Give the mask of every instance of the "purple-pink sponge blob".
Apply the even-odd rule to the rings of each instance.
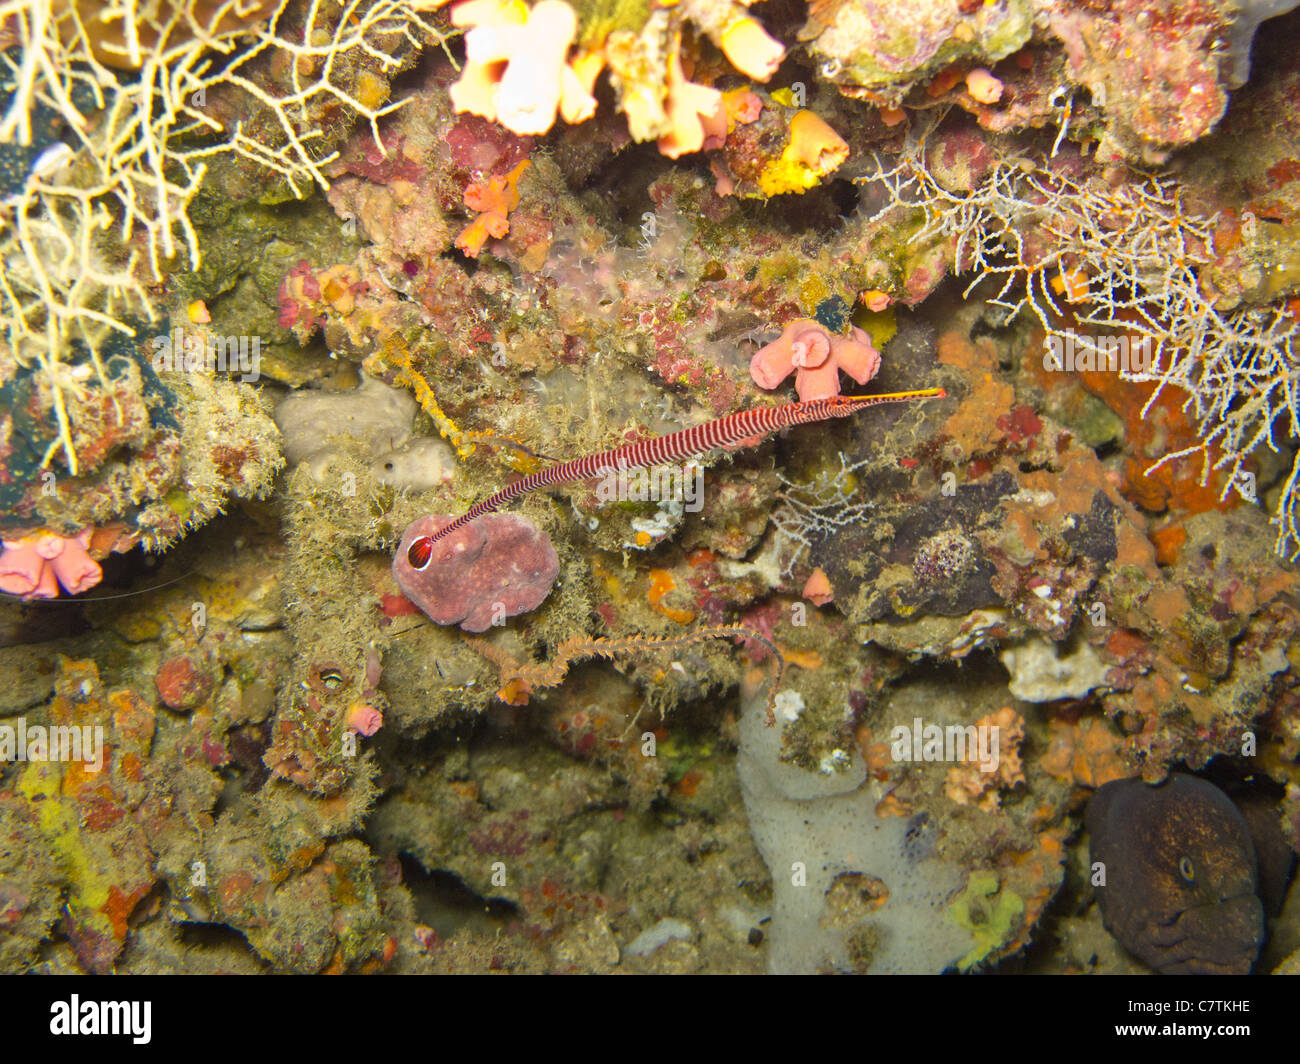
[[[431,536],[454,519],[446,515],[429,515],[419,518],[406,529],[393,560],[392,571],[402,593],[434,622],[443,625],[457,624],[468,632],[482,632],[507,618],[531,611],[546,599],[559,573],[559,559],[548,537],[527,519],[512,513],[485,514],[428,547],[418,541]],[[427,556],[427,565],[417,565]]]

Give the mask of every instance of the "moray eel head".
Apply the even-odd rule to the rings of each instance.
[[[1212,784],[1192,776],[1176,774],[1154,788],[1135,778],[1108,783],[1094,795],[1087,812],[1094,882],[1105,925],[1126,949],[1159,972],[1248,974],[1264,940],[1264,913],[1258,894],[1256,855],[1244,817],[1226,794]]]

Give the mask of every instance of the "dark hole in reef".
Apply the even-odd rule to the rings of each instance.
[[[112,592],[130,590],[137,581],[143,579],[151,580],[157,578],[158,557],[144,551],[141,546],[137,545],[128,551],[120,553],[112,553],[100,560],[102,575],[101,582],[93,592],[86,597],[91,599]]]
[[[609,200],[624,192],[643,191],[651,181],[671,163],[659,154],[653,142],[638,145],[631,143],[612,151],[610,137],[616,134],[621,137],[626,131],[626,120],[617,113],[617,98],[606,76],[598,79],[594,93],[597,101],[596,117],[573,127],[558,119],[544,140],[568,188],[583,197],[585,206],[604,224],[611,225]],[[628,175],[634,175],[637,179],[629,182]]]
[[[835,178],[826,184],[827,193],[841,216],[846,218],[855,212],[859,201],[858,187],[852,180],[841,178]]]
[[[464,33],[452,30],[453,35],[449,36],[445,42],[446,47],[455,62],[457,70],[464,70],[466,59],[465,37]],[[437,57],[444,55],[442,47],[426,49],[425,55]]]
[[[1227,757],[1222,755],[1214,758],[1204,769],[1194,773],[1214,783],[1235,799],[1247,794],[1271,801],[1280,801],[1286,795],[1286,786],[1257,771],[1252,758]],[[1261,729],[1261,735],[1269,734]],[[1191,772],[1190,767],[1183,770]]]
[[[238,778],[240,789],[244,792],[258,791],[269,777],[270,772],[263,762],[262,758],[271,741],[271,725],[269,719],[261,722],[238,726],[227,732],[226,744],[231,759],[227,771],[233,773]],[[222,800],[227,796],[223,789]]]
[[[589,164],[582,154],[584,147],[567,132],[554,137],[555,157],[570,187],[579,192],[586,207],[606,226],[616,231],[625,245],[636,246],[642,242],[646,213],[656,213],[660,226],[666,224],[674,211],[683,213],[688,226],[697,220],[692,204],[716,196],[710,162],[717,153],[694,153],[673,161],[662,155],[654,141],[630,145],[611,157]],[[791,234],[826,238],[838,231],[859,208],[859,187],[849,178],[831,178],[801,195],[787,194],[765,200],[724,198],[726,211],[734,210],[733,223],[747,228],[755,225]],[[678,192],[658,209],[647,193],[651,185],[665,174],[675,175],[672,187]],[[689,175],[693,172],[700,187],[693,187]]]
[[[447,62],[442,48],[435,45],[425,49],[416,63],[410,68],[394,76],[390,82],[390,101],[396,100],[425,87],[434,69],[439,65]],[[464,48],[463,35],[458,34],[447,41],[447,46],[464,69]]]
[[[922,659],[910,664],[895,680],[893,689],[897,691],[918,683],[936,683],[962,689],[984,686],[994,686],[1005,685],[1008,675],[993,648],[981,648],[973,651],[965,658],[952,662]]]
[[[426,871],[417,859],[403,852],[399,857],[405,883],[413,899],[417,920],[433,928],[441,938],[448,938],[461,928],[474,926],[496,928],[522,914],[516,905],[504,899],[483,897],[467,887],[458,876],[442,870]]]
[[[322,332],[318,332],[310,337],[306,343],[301,345],[295,353],[301,359],[309,359],[314,360],[331,358],[328,344],[325,340]]]
[[[649,194],[649,187],[670,169],[674,163],[659,153],[656,142],[632,144],[618,153],[604,165],[593,170],[587,185],[580,193],[584,205],[633,248],[642,242],[646,213],[657,214],[657,224],[666,224],[673,211],[685,210],[685,206],[678,197],[673,197],[659,210]],[[678,163],[690,167],[690,157],[684,156]],[[646,234],[652,242],[655,238],[654,234]]]
[[[1094,449],[1098,459],[1104,460],[1114,456],[1122,452],[1121,444],[1119,440],[1114,439],[1103,442]]]
[[[146,592],[160,582],[158,570],[159,559],[137,546],[126,552],[111,554],[100,560],[102,575],[100,583],[82,596],[70,597],[63,595],[53,599],[38,599],[23,603],[18,596],[0,595],[0,606],[11,605],[0,616],[0,646],[22,645],[80,634],[90,627],[84,617],[84,603],[98,599],[129,598]]]
[[[807,5],[801,0],[768,0],[750,11],[762,23],[769,33],[781,40],[795,40],[799,29],[807,22],[808,16]],[[770,83],[772,87],[790,84],[792,80],[799,80],[799,77],[785,78],[786,70],[782,68]],[[798,72],[805,82],[811,83],[811,75],[804,76],[802,67]],[[791,56],[787,55],[786,63],[791,62]]]
[[[242,933],[224,923],[183,923],[179,925],[180,940],[186,947],[209,949],[233,946],[248,954],[261,968],[266,966],[256,955]]]
[[[1004,308],[986,305],[983,313],[972,326],[969,335],[972,342],[987,336],[996,341],[1000,352],[1009,350],[1011,341],[1022,319],[1018,317],[1007,322]],[[990,298],[996,294],[998,287],[990,287],[988,281],[981,281],[969,296],[969,302],[976,302]],[[970,272],[954,277],[950,274],[944,283],[952,282],[957,292],[963,292],[975,276]],[[1012,368],[1010,360],[1000,363],[1003,368]],[[962,295],[962,302],[968,299]]]
[[[1247,84],[1240,90],[1233,92],[1230,107],[1242,106],[1252,97],[1252,90],[1267,91],[1267,86],[1276,84],[1279,78],[1289,76],[1294,68],[1297,43],[1300,39],[1300,9],[1295,9],[1267,20],[1253,38],[1250,59],[1250,75]]]
[[[79,600],[64,598],[23,602],[19,596],[0,592],[0,647],[28,645],[81,634],[90,628]]]
[[[459,264],[467,276],[471,276],[477,272],[480,267],[478,260],[470,257],[454,246],[441,252],[439,257]]]
[[[768,230],[783,231],[791,235],[827,236],[839,230],[857,209],[859,199],[857,186],[848,178],[832,178],[799,195],[789,193],[766,200],[741,200],[741,209],[747,212],[762,212],[760,217],[753,218],[754,223]]]

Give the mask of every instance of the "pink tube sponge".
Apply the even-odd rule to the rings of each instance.
[[[0,553],[0,591],[21,596],[24,600],[58,597],[60,585],[66,593],[75,595],[95,587],[103,577],[101,568],[85,549],[90,543],[91,529],[86,529],[75,537],[64,537],[47,533],[3,541],[3,549]]]
[[[757,351],[751,360],[750,375],[761,388],[770,389],[778,387],[792,372],[796,373],[796,388],[801,402],[840,395],[839,372],[844,371],[860,384],[864,384],[876,375],[880,366],[880,357],[864,330],[852,326],[848,336],[833,335],[813,319],[796,319],[785,326],[780,338]]]
[[[3,551],[0,555],[0,589],[7,593],[31,597],[40,581],[46,562],[35,550],[31,543],[23,540],[14,541],[4,540]]]
[[[375,707],[367,703],[355,703],[349,707],[346,715],[345,724],[348,729],[364,737],[371,737],[382,727],[383,721],[382,713]]]

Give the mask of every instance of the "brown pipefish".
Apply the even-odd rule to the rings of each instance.
[[[623,470],[646,467],[697,457],[713,449],[754,445],[767,435],[788,427],[848,416],[869,406],[946,396],[943,387],[860,396],[837,396],[745,410],[685,429],[556,465],[531,473],[478,503],[431,536],[414,540],[409,551],[411,564],[418,569],[429,561],[434,543],[485,514],[494,512],[511,500],[547,486],[608,476]]]

